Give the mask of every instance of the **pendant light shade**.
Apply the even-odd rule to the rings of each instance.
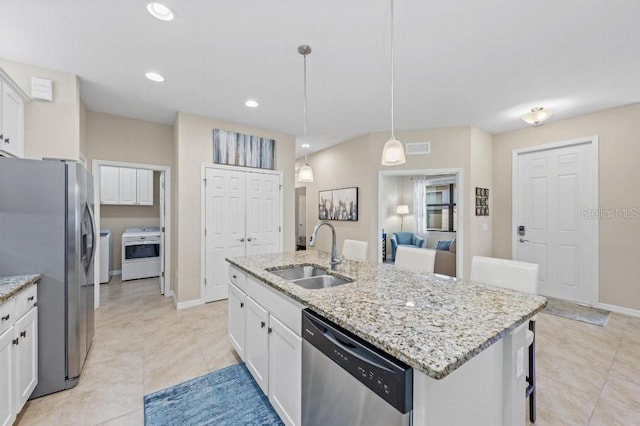
[[[385,144],[382,153],[382,165],[386,165],[391,166],[398,165],[402,164],[406,162],[405,154],[402,143],[394,137],[391,137]]]
[[[385,144],[383,148],[381,161],[382,165],[392,166],[404,164],[406,161],[404,149],[402,143],[395,138],[394,127],[394,1],[390,0],[390,35],[391,53],[390,57],[391,67],[391,137]]]
[[[298,181],[302,183],[308,183],[313,182],[314,178],[313,173],[313,171],[311,167],[308,163],[305,163],[299,170]]]
[[[306,64],[306,59],[307,55],[311,53],[311,47],[307,45],[299,45],[298,48],[298,53],[303,55],[304,61],[304,137],[307,138],[307,87]],[[300,168],[298,176],[298,181],[301,183],[310,183],[314,181],[313,171],[311,167],[307,161],[307,152],[305,152],[305,161],[304,165]],[[302,145],[308,150],[309,145]]]

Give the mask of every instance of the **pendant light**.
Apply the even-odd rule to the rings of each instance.
[[[307,138],[307,87],[306,64],[306,59],[307,55],[311,53],[311,47],[307,45],[300,45],[297,52],[303,55],[304,61],[304,137]],[[308,146],[307,144],[305,154],[305,161],[304,165],[300,168],[299,173],[298,181],[302,183],[308,183],[313,182],[314,179],[312,167],[307,163],[307,156]]]
[[[382,153],[381,164],[391,166],[403,164],[406,162],[404,149],[402,143],[395,138],[394,129],[394,1],[390,0],[390,22],[391,66],[391,137],[385,144]]]

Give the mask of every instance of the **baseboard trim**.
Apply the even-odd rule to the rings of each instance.
[[[176,297],[175,293],[174,292],[172,296],[174,304],[174,305],[178,311],[179,310],[191,308],[202,305],[205,303],[201,299],[197,299],[184,302],[179,302]]]
[[[636,310],[615,305],[606,304],[602,303],[597,303],[596,307],[620,314],[640,318],[640,310]]]

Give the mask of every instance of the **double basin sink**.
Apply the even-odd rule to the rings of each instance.
[[[297,266],[289,266],[271,269],[267,271],[306,289],[320,289],[333,287],[352,282],[352,280],[337,276],[328,274],[327,269],[312,265],[301,265]]]

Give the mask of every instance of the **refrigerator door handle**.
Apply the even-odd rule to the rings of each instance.
[[[93,263],[97,247],[96,233],[94,216],[91,207],[87,201],[86,204],[86,208],[89,214],[91,228],[92,238],[91,237],[92,244],[90,257],[86,265],[90,265]]]

